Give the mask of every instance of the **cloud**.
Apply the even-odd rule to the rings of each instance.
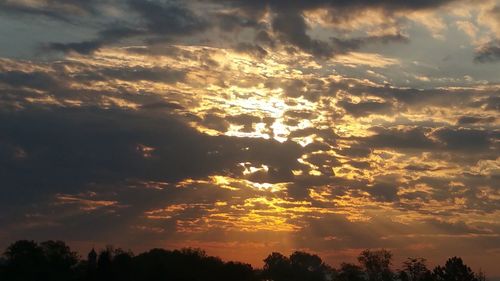
[[[34,72],[12,71],[5,72],[0,72],[0,83],[3,83],[13,87],[19,88],[26,87],[33,89],[46,90],[54,90],[61,87],[61,82],[57,80],[52,76],[46,73],[42,72]]]
[[[332,37],[331,40],[333,45],[335,49],[339,53],[346,53],[350,51],[355,51],[368,44],[381,43],[385,44],[393,42],[407,43],[409,40],[409,38],[399,33],[398,34],[394,34],[374,36],[369,36],[357,38],[343,39]]]
[[[496,40],[498,41],[492,41],[480,47],[476,54],[474,58],[475,61],[481,63],[490,63],[500,61],[500,41]]]
[[[242,0],[226,0],[225,2],[232,5],[251,10],[264,9],[267,7],[278,10],[286,9],[295,10],[311,10],[321,8],[346,9],[352,9],[381,8],[389,11],[394,10],[411,10],[430,9],[438,7],[448,3],[453,2],[453,0],[442,0],[436,1],[426,0],[422,1],[410,0],[400,1],[396,2],[388,0],[375,0],[377,1],[363,0],[349,1],[345,0],[335,1],[320,0],[312,1],[302,0],[291,3],[284,0],[272,0],[265,3]]]
[[[398,128],[389,128],[375,127],[371,129],[377,134],[366,138],[362,141],[369,147],[378,148],[411,149],[428,150],[437,149],[438,144],[427,136],[430,131],[429,129],[418,127],[412,127],[400,129]]]
[[[104,45],[104,42],[98,41],[100,40],[96,40],[94,41],[90,41],[70,43],[51,43],[45,46],[44,49],[66,53],[71,52],[76,52],[82,54],[90,54]]]
[[[11,121],[2,123],[1,128],[4,133],[0,141],[4,155],[10,155],[8,159],[2,163],[2,184],[10,194],[4,203],[8,205],[31,201],[36,196],[81,190],[86,185],[94,183],[108,184],[129,179],[148,181],[177,182],[187,178],[199,178],[237,168],[238,163],[245,162],[264,164],[281,170],[292,169],[298,166],[296,160],[300,154],[299,146],[291,143],[279,143],[265,140],[223,137],[210,137],[197,132],[184,124],[179,120],[160,112],[89,108],[59,108],[41,109],[36,107],[14,112],[1,112],[2,119]]]
[[[368,192],[378,200],[383,201],[391,202],[397,200],[398,196],[397,197],[398,187],[396,186],[392,183],[377,183],[368,189]]]
[[[345,101],[341,101],[336,104],[347,110],[345,111],[355,117],[369,116],[367,115],[380,113],[381,114],[391,114],[393,109],[393,105],[391,103],[366,101],[366,102],[353,103]]]
[[[258,58],[262,58],[266,56],[267,56],[268,52],[263,48],[261,46],[249,43],[239,43],[235,48],[235,50],[242,53],[246,53],[250,55],[254,56]]]
[[[112,68],[106,69],[102,69],[100,73],[102,75],[102,79],[118,79],[126,81],[139,81],[143,80],[156,82],[171,83],[180,82],[185,80],[186,76],[186,72],[172,69],[164,68],[152,68],[136,67],[134,68],[122,69],[118,68],[114,69]]]
[[[366,43],[381,42],[386,43],[392,41],[407,41],[407,38],[399,34],[395,35],[383,35],[379,38],[376,36],[370,36],[360,39],[347,39],[333,38],[331,43],[325,40],[312,38],[308,33],[310,29],[305,19],[304,12],[321,9],[325,9],[332,15],[331,20],[335,19],[339,17],[348,18],[352,15],[358,14],[362,11],[370,9],[383,10],[388,17],[398,11],[412,11],[437,8],[454,0],[434,1],[400,1],[396,2],[390,1],[366,1],[362,0],[358,1],[295,1],[292,3],[285,1],[277,0],[264,3],[260,2],[253,2],[242,0],[230,0],[221,2],[240,9],[247,15],[255,15],[255,22],[264,12],[269,10],[272,16],[272,29],[283,42],[289,43],[304,51],[320,57],[329,57],[338,53],[344,53],[350,50],[355,50]]]
[[[148,1],[128,0],[118,6],[122,14],[128,13],[130,17],[106,23],[106,27],[96,39],[69,43],[55,42],[43,45],[48,49],[65,52],[72,51],[88,54],[105,45],[116,43],[123,39],[130,38],[140,40],[146,37],[152,37],[156,40],[172,40],[172,37],[185,37],[195,35],[214,27],[210,22],[217,22],[222,32],[232,32],[238,28],[250,28],[256,30],[259,35],[254,39],[262,41],[273,42],[269,37],[268,26],[261,21],[263,15],[268,8],[272,13],[271,28],[274,34],[284,42],[289,43],[302,50],[317,56],[328,57],[336,54],[358,49],[363,45],[370,43],[404,42],[408,39],[400,34],[391,35],[371,36],[355,39],[343,39],[334,37],[331,41],[314,38],[308,34],[309,27],[304,16],[305,11],[325,8],[337,15],[346,15],[353,14],[366,9],[380,9],[385,11],[389,14],[395,11],[406,10],[417,10],[437,7],[449,1],[436,1],[432,2],[410,1],[394,3],[390,1],[357,1],[353,2],[339,1],[334,2],[324,1],[296,1],[291,5],[282,1],[270,1],[266,3],[252,3],[245,1],[224,1],[215,3],[218,10],[214,14],[208,13],[202,14],[196,13],[190,2],[184,4],[178,1]],[[76,1],[69,3],[62,1],[48,1],[39,5],[15,4],[10,1],[3,1],[3,6],[17,13],[28,13],[45,15],[55,19],[68,20],[78,19],[85,25],[90,25],[98,19],[104,19],[107,12],[106,6],[111,4],[92,1]],[[86,21],[79,15],[87,13],[93,15],[97,18]],[[229,14],[225,11],[229,7],[234,7],[239,9],[238,13]],[[128,30],[130,31],[112,36],[115,30]]]
[[[95,39],[78,42],[72,42],[66,43],[54,42],[42,45],[42,49],[63,52],[65,53],[73,51],[81,54],[89,54],[107,45],[116,44],[123,40],[130,39],[140,40],[139,37],[144,38],[153,37],[152,41],[158,40],[158,36],[163,40],[170,40],[174,37],[180,37],[192,35],[206,30],[209,26],[209,22],[192,12],[192,10],[177,2],[166,2],[131,0],[126,0],[126,7],[122,9],[128,9],[129,18],[105,24],[105,29],[100,30]],[[90,7],[98,6],[96,4],[88,3]]]
[[[49,0],[23,1],[0,0],[0,11],[5,12],[9,15],[36,15],[64,21],[70,21],[77,17],[84,15],[94,14],[98,12],[98,4],[108,1],[82,0],[67,1],[61,0]]]
[[[230,32],[238,30],[242,28],[253,28],[257,29],[262,27],[260,23],[254,19],[249,18],[244,15],[238,14],[233,14],[220,12],[215,16],[218,22],[218,27],[222,30],[226,32]]]
[[[458,119],[457,124],[462,125],[474,124],[481,123],[490,123],[495,122],[496,118],[492,116],[487,117],[475,116],[463,116]]]
[[[493,144],[493,139],[500,137],[498,132],[484,130],[466,129],[457,129],[443,128],[434,132],[433,135],[446,145],[446,148],[453,150],[489,150]]]
[[[348,30],[333,23],[323,26],[311,20],[312,9],[331,8],[334,15],[345,14],[346,20],[359,20],[360,10],[374,9],[389,20],[417,9],[432,9],[445,2],[331,1],[226,1],[134,1],[122,3],[120,21],[103,21],[93,40],[47,44],[68,54],[54,61],[0,59],[0,182],[5,195],[0,198],[0,237],[7,242],[15,237],[52,238],[104,241],[136,248],[145,240],[149,247],[195,242],[205,246],[215,241],[231,243],[257,241],[264,252],[275,246],[289,252],[291,248],[357,254],[360,247],[387,247],[401,250],[401,254],[427,254],[416,251],[423,244],[435,257],[460,244],[466,250],[483,251],[499,242],[489,235],[498,230],[498,131],[495,115],[499,111],[498,86],[494,81],[472,81],[464,88],[452,81],[439,88],[409,82],[416,68],[432,78],[436,67],[400,54],[416,47],[413,42],[391,54],[391,47],[381,52],[379,43],[404,42],[415,33],[407,30]],[[333,54],[333,59],[318,59]]]
[[[273,20],[272,24],[274,31],[278,33],[281,39],[294,45],[305,51],[318,56],[323,56],[327,57],[331,55],[333,51],[332,47],[327,43],[319,40],[312,39],[306,32],[308,28],[304,18],[297,11],[279,11]]]
[[[495,150],[494,143],[494,139],[498,138],[499,133],[495,130],[486,130],[462,128],[438,128],[434,130],[430,128],[422,127],[390,128],[374,127],[370,129],[377,134],[361,139],[361,142],[369,147],[378,148],[389,148],[399,150],[411,150],[432,151],[436,150],[459,151],[484,151]]]
[[[132,10],[140,15],[146,26],[149,32],[156,34],[169,36],[173,35],[182,36],[204,31],[208,27],[209,23],[202,19],[191,11],[191,10],[175,2],[168,2],[164,4],[154,1],[128,0],[128,4]]]

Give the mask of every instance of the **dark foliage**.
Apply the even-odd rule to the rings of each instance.
[[[182,281],[327,281],[487,281],[483,272],[475,273],[458,257],[450,258],[444,266],[438,266],[432,271],[427,268],[424,258],[408,258],[403,264],[399,272],[392,271],[392,253],[386,250],[365,250],[358,257],[359,265],[342,263],[338,270],[324,263],[319,256],[299,251],[287,256],[274,252],[264,259],[264,266],[262,270],[254,270],[251,265],[237,262],[224,262],[220,258],[209,256],[201,249],[189,249],[175,250],[155,249],[136,255],[131,252],[109,246],[97,253],[93,248],[89,253],[86,260],[80,259],[63,241],[49,241],[38,243],[32,241],[22,240],[11,244],[0,258],[0,280],[5,281],[134,281],[165,281],[169,280]]]
[[[436,267],[434,270],[435,281],[478,281],[476,275],[471,269],[471,268],[464,264],[461,258],[457,257],[451,257],[446,263],[444,267],[440,266]]]
[[[288,257],[286,257],[279,253],[271,253],[264,261],[265,263],[262,275],[266,280],[283,281],[316,281],[331,280],[335,271],[324,263],[319,256],[297,251]]]

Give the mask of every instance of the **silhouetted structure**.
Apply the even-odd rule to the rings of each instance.
[[[486,281],[484,273],[475,274],[459,257],[450,258],[443,266],[438,266],[431,272],[426,266],[424,258],[408,258],[397,273],[391,269],[392,253],[386,250],[365,250],[358,257],[359,265],[346,263],[342,263],[339,269],[335,269],[324,263],[318,255],[297,251],[287,257],[279,253],[272,253],[264,259],[264,266],[262,270],[255,270],[248,264],[236,262],[225,262],[218,258],[209,256],[201,249],[189,249],[175,250],[153,249],[135,256],[132,252],[113,248],[109,246],[97,253],[93,248],[87,256],[87,260],[79,260],[78,256],[62,241],[49,241],[38,243],[31,241],[22,240],[11,244],[0,258],[0,280],[5,281],[153,281],[256,281],[260,280],[285,281]]]

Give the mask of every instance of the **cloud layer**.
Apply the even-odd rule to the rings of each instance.
[[[3,47],[0,65],[0,239],[7,242],[22,238],[67,240],[81,247],[110,243],[135,248],[196,246],[227,258],[237,258],[238,249],[253,249],[246,260],[258,266],[269,249],[287,252],[297,248],[319,253],[332,263],[354,257],[360,249],[385,247],[394,250],[398,256],[432,256],[431,262],[441,262],[448,255],[462,255],[473,265],[499,275],[492,261],[499,255],[500,243],[499,207],[500,151],[498,57],[498,3],[489,0],[476,5],[470,1],[197,1],[5,1],[0,1],[0,20],[18,27],[49,28],[54,22],[72,31],[72,35],[60,36],[46,30],[46,38],[33,33],[31,55],[24,55],[18,48]],[[20,49],[24,47],[15,36],[11,38]],[[0,28],[6,35],[13,31]]]

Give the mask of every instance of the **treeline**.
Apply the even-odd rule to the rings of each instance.
[[[33,241],[21,240],[10,245],[5,251],[0,259],[0,280],[5,281],[134,281],[272,281],[486,281],[483,273],[475,273],[458,257],[449,258],[444,265],[428,269],[424,258],[408,258],[396,271],[393,267],[391,251],[384,250],[366,250],[360,253],[357,264],[342,263],[338,269],[325,264],[319,256],[297,251],[288,256],[277,253],[272,253],[264,259],[264,268],[254,270],[251,265],[238,262],[224,262],[219,258],[206,255],[204,251],[197,249],[168,250],[155,249],[136,255],[129,251],[108,247],[97,252],[92,249],[86,259],[82,259],[62,241],[49,241],[38,243]]]

